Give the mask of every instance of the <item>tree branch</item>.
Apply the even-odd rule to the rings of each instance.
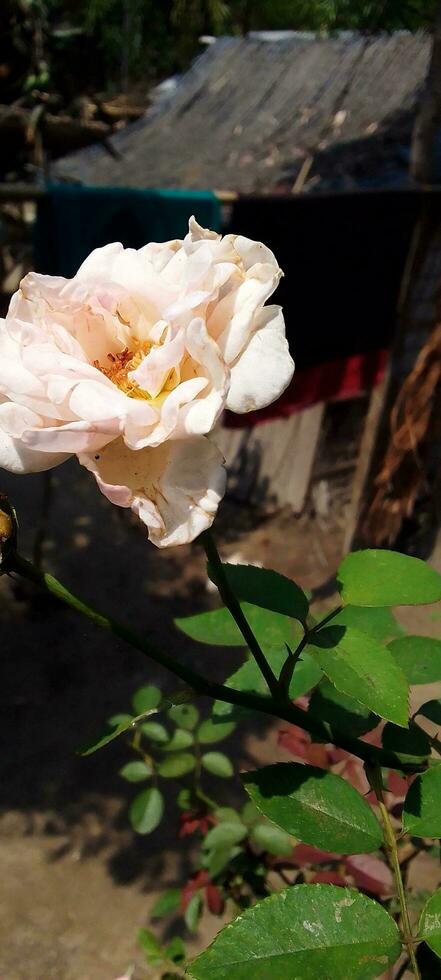
[[[15,573],[37,585],[97,625],[123,640],[154,662],[181,679],[197,694],[271,716],[302,728],[315,740],[334,744],[371,765],[381,766],[414,772],[416,767],[412,765],[406,766],[394,754],[336,730],[325,722],[315,719],[305,710],[284,700],[251,692],[239,691],[204,678],[189,667],[176,660],[143,635],[138,634],[130,628],[111,617],[98,611],[73,594],[53,576],[38,569],[30,562],[14,552],[8,556],[7,573]]]

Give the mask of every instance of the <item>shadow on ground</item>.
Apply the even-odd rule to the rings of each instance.
[[[126,645],[25,584],[2,577],[0,581],[2,748],[2,777],[0,789],[0,860],[3,868],[0,889],[0,975],[11,980],[111,980],[138,958],[135,942],[137,928],[148,921],[148,911],[163,886],[184,882],[192,867],[192,845],[177,839],[178,813],[170,797],[166,818],[155,833],[145,838],[131,833],[127,818],[127,805],[137,789],[123,782],[117,772],[129,756],[123,740],[84,760],[74,750],[104,728],[107,717],[129,708],[132,693],[142,684],[156,683],[164,690],[176,690],[176,681]],[[42,551],[45,567],[81,596],[124,621],[215,680],[223,680],[241,661],[241,650],[199,647],[172,629],[172,619],[215,606],[218,600],[207,591],[203,553],[197,545],[160,552],[148,543],[140,526],[128,513],[113,507],[100,495],[89,475],[72,461],[52,474],[52,497]],[[215,532],[223,557],[239,551],[244,561],[257,560],[294,578],[309,590],[331,580],[338,563],[344,518],[334,515],[332,527],[284,512],[269,518],[229,499],[221,509]],[[36,475],[18,478],[3,473],[1,488],[17,508],[20,524],[20,551],[29,557],[39,532],[45,477]],[[239,727],[232,748],[238,770],[277,758],[277,727],[263,716]],[[215,794],[226,804],[243,793],[238,780],[218,786]],[[211,917],[195,944],[204,945],[219,928],[219,919]]]

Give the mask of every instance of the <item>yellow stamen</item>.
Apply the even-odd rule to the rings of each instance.
[[[134,350],[130,350],[126,347],[120,352],[115,354],[111,353],[107,354],[109,364],[104,366],[96,359],[93,365],[98,369],[129,397],[144,400],[157,404],[161,404],[168,392],[173,390],[179,383],[180,378],[178,370],[174,368],[169,372],[163,384],[161,391],[154,399],[132,379],[128,377],[129,373],[134,371],[153,347],[157,345],[150,341],[135,342]]]

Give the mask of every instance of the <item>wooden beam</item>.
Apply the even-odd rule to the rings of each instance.
[[[32,184],[28,184],[20,182],[14,183],[4,182],[0,182],[0,202],[8,203],[24,201],[37,201],[45,197],[47,194],[46,188],[42,185]]]
[[[350,504],[348,509],[343,546],[344,553],[350,550],[354,540],[370,473],[375,446],[377,441],[385,405],[389,382],[389,374],[388,369],[381,382],[372,390],[359,448],[357,463],[352,483]]]
[[[213,438],[225,456],[229,475],[228,489],[231,495],[237,499],[259,507],[263,511],[270,513],[284,506],[290,506],[296,515],[302,512],[309,486],[321,428],[325,403],[320,403],[284,418],[272,419],[257,425],[240,428],[227,428],[220,425]]]
[[[101,121],[91,120],[84,120],[66,115],[57,115],[47,112],[43,106],[36,107],[42,110],[38,123],[46,137],[50,142],[55,136],[57,140],[63,139],[97,141],[109,136],[113,131],[110,125]],[[34,121],[36,116],[35,109],[27,109],[16,106],[0,105],[0,132],[21,131],[24,135],[34,128]]]

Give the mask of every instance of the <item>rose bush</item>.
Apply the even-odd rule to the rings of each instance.
[[[293,370],[281,307],[264,305],[277,286],[281,273],[273,253],[263,245],[239,236],[221,236],[203,229],[192,219],[185,240],[149,244],[136,251],[115,243],[93,251],[72,280],[29,273],[14,296],[0,331],[0,466],[17,473],[47,470],[73,455],[94,475],[101,491],[115,504],[131,508],[147,526],[150,539],[159,547],[191,541],[211,524],[226,485],[222,459],[217,447],[208,438],[225,407],[240,413],[261,408],[276,400],[292,379]]]

